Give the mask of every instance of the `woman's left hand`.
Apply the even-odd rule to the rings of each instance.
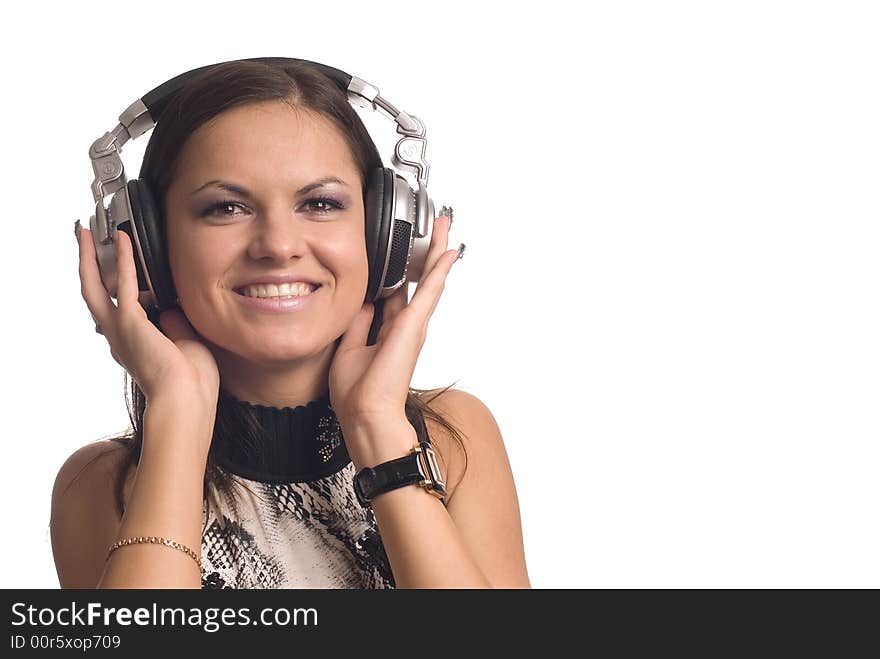
[[[407,303],[407,283],[384,301],[382,325],[374,345],[366,346],[374,310],[373,303],[364,304],[343,336],[330,367],[329,378],[331,404],[342,427],[381,428],[391,422],[406,421],[405,404],[417,360],[427,335],[428,324],[444,289],[447,276],[458,257],[458,249],[448,250],[449,218],[442,214],[434,220],[431,242],[422,276],[411,300]]]

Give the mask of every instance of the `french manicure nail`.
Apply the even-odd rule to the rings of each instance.
[[[458,249],[458,255],[456,259],[457,260],[462,258],[466,247],[464,243],[461,243]]]

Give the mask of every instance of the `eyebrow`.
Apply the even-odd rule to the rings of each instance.
[[[244,187],[217,179],[205,183],[191,193],[193,195],[210,186],[215,186],[228,191],[251,199],[254,195]],[[327,176],[316,180],[304,186],[297,191],[297,195],[302,195],[331,183],[337,183],[350,188],[348,183],[334,176]]]

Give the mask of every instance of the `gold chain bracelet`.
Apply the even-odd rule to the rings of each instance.
[[[133,544],[146,543],[160,544],[177,549],[185,553],[195,560],[201,571],[202,563],[200,556],[184,545],[175,541],[159,537],[151,536],[152,537],[140,536],[119,540],[108,549],[107,560],[113,552],[120,547]]]

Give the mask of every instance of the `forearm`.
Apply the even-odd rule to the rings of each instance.
[[[452,518],[441,500],[423,489],[421,485],[413,484],[377,495],[372,499],[372,508],[375,515],[384,547],[398,588],[488,588],[492,587],[468,551]],[[402,456],[417,442],[418,436],[408,421],[390,423],[382,428],[350,430],[352,443],[364,448],[356,453],[355,465],[357,469]]]
[[[144,416],[144,439],[138,470],[116,540],[140,536],[159,536],[180,543],[200,554],[203,501],[203,480],[213,423],[181,410],[180,405],[155,405],[148,408]],[[139,543],[120,547],[111,553],[97,588],[201,588],[201,577],[198,565],[190,556],[178,549],[159,544]]]

